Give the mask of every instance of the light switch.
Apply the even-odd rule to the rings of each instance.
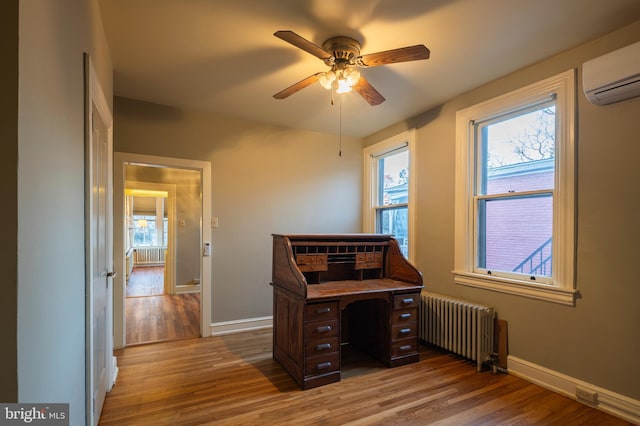
[[[179,222],[179,227],[181,228],[185,228],[186,226],[186,221],[183,219],[182,218]]]
[[[213,228],[217,228],[218,226],[218,217],[212,217],[211,220],[211,227]]]

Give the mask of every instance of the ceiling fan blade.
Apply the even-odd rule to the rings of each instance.
[[[358,82],[353,88],[372,106],[378,105],[385,101],[385,99],[365,78],[361,76]]]
[[[323,60],[331,59],[331,54],[330,54],[320,47],[295,33],[295,32],[287,30],[281,30],[274,33],[274,37],[275,36],[307,52]]]
[[[318,81],[318,76],[323,73],[316,73],[304,79],[273,95],[274,99],[284,99],[292,95],[306,87]]]
[[[428,59],[430,55],[429,49],[423,45],[416,45],[369,54],[361,56],[359,59],[363,66],[376,66],[401,62]]]

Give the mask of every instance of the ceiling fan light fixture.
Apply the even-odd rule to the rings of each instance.
[[[360,77],[360,72],[357,68],[351,67],[347,68],[343,71],[343,76],[346,81],[346,84],[351,87],[355,85],[359,81]]]
[[[334,88],[337,93],[341,94],[350,92],[352,88],[360,79],[360,72],[355,68],[347,68],[343,69],[339,69],[335,71],[331,70],[319,75],[318,80],[323,87],[328,90]]]
[[[330,90],[334,81],[336,78],[336,74],[332,71],[327,71],[329,72],[322,73],[318,78],[318,79],[320,83],[325,89]]]
[[[337,86],[336,93],[341,94],[350,92],[352,89],[351,84],[350,86],[348,82],[345,78],[341,78],[337,80]]]

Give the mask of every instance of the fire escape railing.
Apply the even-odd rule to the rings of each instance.
[[[517,266],[511,271],[528,274],[543,276],[551,276],[552,270],[552,264],[551,259],[552,259],[550,246],[552,242],[552,238],[550,238],[534,251]],[[546,250],[548,246],[550,250]]]

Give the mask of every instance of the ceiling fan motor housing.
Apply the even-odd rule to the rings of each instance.
[[[344,36],[337,36],[328,39],[323,43],[322,48],[333,56],[332,58],[325,60],[325,63],[330,66],[335,64],[337,69],[344,69],[346,66],[355,64],[357,59],[360,55],[360,43],[356,40],[352,38]]]

